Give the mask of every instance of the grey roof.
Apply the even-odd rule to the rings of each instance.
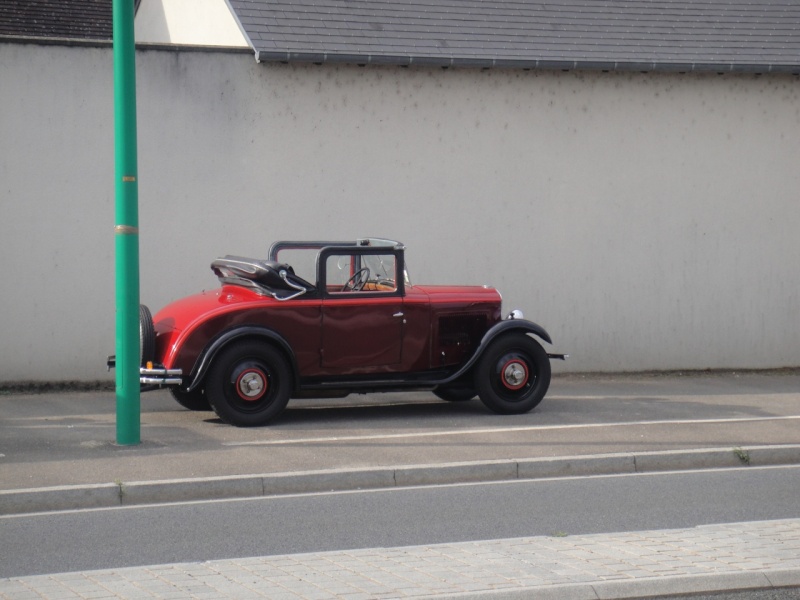
[[[629,70],[800,72],[800,1],[757,0],[730,2],[715,0],[558,0],[547,2],[519,0],[228,0],[259,61],[292,61],[454,66]]]
[[[0,0],[0,35],[51,38],[86,39],[110,40],[112,36],[112,0]]]

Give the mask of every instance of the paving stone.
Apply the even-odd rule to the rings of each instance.
[[[769,522],[715,525],[677,530],[577,536],[561,538],[542,537],[392,549],[376,549],[229,560],[97,571],[84,573],[0,579],[0,597],[15,600],[50,597],[60,600],[71,598],[211,598],[228,597],[281,600],[355,600],[486,593],[501,589],[525,597],[532,589],[541,598],[578,599],[661,592],[665,590],[714,591],[729,582],[747,586],[800,585],[800,518]]]

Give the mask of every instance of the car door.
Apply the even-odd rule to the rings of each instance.
[[[353,374],[391,371],[393,366],[398,368],[401,362],[404,327],[402,281],[398,284],[397,272],[398,264],[397,256],[389,249],[370,249],[355,251],[349,249],[338,252],[331,252],[320,258],[324,266],[322,277],[325,282],[322,311],[321,367],[330,373]]]

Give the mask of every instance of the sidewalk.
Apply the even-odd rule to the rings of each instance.
[[[333,490],[584,475],[800,463],[800,372],[556,377],[545,401],[530,414],[504,418],[488,414],[479,402],[445,403],[426,393],[293,402],[280,421],[267,428],[241,429],[221,424],[212,413],[194,413],[180,408],[165,391],[142,395],[142,444],[129,447],[116,447],[114,393],[106,392],[0,395],[0,515],[59,510]],[[800,586],[800,513],[797,519],[760,523],[738,523],[681,530],[522,539],[242,559],[30,577],[0,579],[1,598],[208,598],[245,597],[343,599],[425,597],[536,598],[623,598],[703,591]]]
[[[0,596],[9,600],[36,598],[268,598],[272,600],[363,600],[396,598],[539,599],[575,600],[632,598],[722,590],[767,589],[800,585],[800,519],[703,526],[685,529],[558,537],[540,537],[383,549],[372,549],[214,561],[15,578],[0,580]]]

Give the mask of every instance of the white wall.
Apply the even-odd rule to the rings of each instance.
[[[137,42],[168,44],[182,44],[208,46],[248,47],[246,40],[225,0],[143,0],[135,17],[135,38]]]
[[[140,238],[142,300],[154,309],[181,295],[217,286],[208,263],[225,253],[263,256],[274,239],[379,236],[404,240],[414,282],[494,284],[502,291],[506,310],[517,307],[550,331],[558,350],[573,355],[561,371],[782,367],[800,365],[797,317],[800,312],[800,202],[800,169],[800,81],[788,76],[657,75],[255,64],[251,54],[149,50],[138,52]],[[114,350],[113,115],[111,50],[107,49],[4,44],[0,46],[0,246],[4,264],[0,318],[0,381],[105,378],[104,358]]]

